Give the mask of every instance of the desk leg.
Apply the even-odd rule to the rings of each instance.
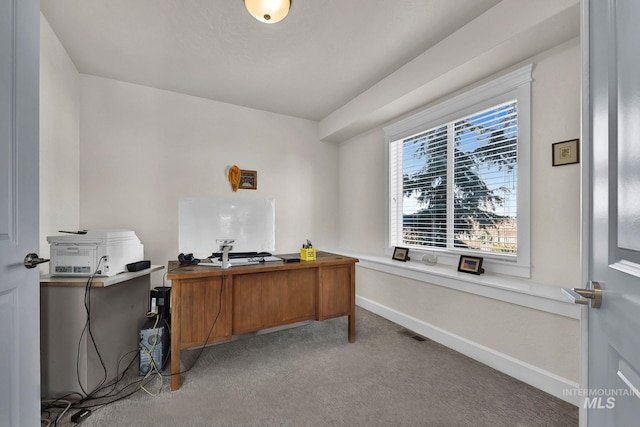
[[[180,324],[181,320],[180,299],[180,291],[181,287],[179,279],[172,282],[172,317],[171,321],[172,325],[171,344],[171,391],[174,391],[180,388],[180,343],[181,337]]]
[[[171,365],[171,391],[174,391],[180,388],[180,350],[174,349],[172,344]]]
[[[353,344],[356,340],[356,324],[355,313],[348,316],[348,341]]]
[[[352,264],[350,274],[350,313],[348,317],[348,341],[353,344],[356,340],[356,316],[355,293],[355,264]]]

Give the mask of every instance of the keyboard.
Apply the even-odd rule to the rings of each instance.
[[[229,260],[240,258],[255,258],[271,256],[272,254],[268,252],[229,252]],[[223,254],[222,252],[215,252],[208,258],[222,258]]]

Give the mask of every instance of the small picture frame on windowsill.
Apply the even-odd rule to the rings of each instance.
[[[461,255],[460,258],[457,271],[461,272],[479,275],[484,273],[484,268],[482,268],[483,258],[481,257],[475,257],[471,256]]]
[[[394,251],[392,257],[393,260],[396,260],[405,262],[410,260],[409,253],[409,249],[407,248],[398,247],[394,247]]]

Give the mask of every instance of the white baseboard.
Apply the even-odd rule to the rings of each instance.
[[[408,329],[463,354],[488,366],[574,405],[579,406],[579,396],[573,389],[579,389],[579,384],[540,368],[454,334],[435,326],[361,296],[356,296],[356,305],[383,317]]]

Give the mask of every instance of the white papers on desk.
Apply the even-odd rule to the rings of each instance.
[[[229,259],[229,263],[232,267],[235,266],[242,266],[246,265],[259,264],[259,260],[251,258],[232,258],[234,259]]]
[[[281,258],[274,256],[265,256],[260,258],[266,262],[279,261],[281,261]]]
[[[212,262],[201,262],[197,264],[198,266],[209,267],[221,267],[222,265],[222,263],[216,259],[214,259],[210,261]]]

